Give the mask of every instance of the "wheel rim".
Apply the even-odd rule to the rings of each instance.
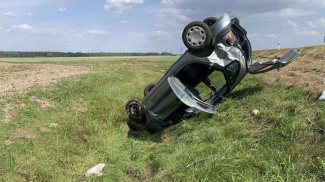
[[[213,20],[209,20],[211,21],[207,21],[207,25],[210,27],[216,22]]]
[[[140,106],[136,103],[132,103],[130,106],[130,108],[129,112],[131,116],[135,118],[139,118],[140,116],[140,114],[141,106]]]
[[[154,87],[154,86],[150,88],[149,89],[149,94],[151,92]]]
[[[194,26],[192,27],[188,30],[186,35],[188,44],[189,44],[194,47],[199,47],[203,45],[206,39],[206,35],[205,31],[200,27],[198,26]]]

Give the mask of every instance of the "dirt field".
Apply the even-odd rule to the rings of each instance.
[[[63,65],[49,64],[24,64],[6,63],[0,62],[0,95],[11,96],[24,93],[32,88],[36,87],[40,87],[44,89],[51,83],[55,83],[60,79],[82,74],[89,73],[91,69],[80,66]],[[4,123],[8,123],[18,116],[18,114],[15,110],[25,107],[24,103],[15,104],[11,103],[7,103],[5,104],[0,102],[1,107],[0,112],[2,115],[2,120]],[[51,107],[49,102],[45,100],[41,100],[37,98],[31,98],[29,99],[41,105],[41,108]]]
[[[55,65],[57,64],[24,64],[4,63],[0,62],[0,94],[9,94],[22,93],[26,91],[30,88],[36,86],[41,86],[45,87],[50,83],[54,83],[59,79],[82,74],[88,73],[91,71],[81,66]]]

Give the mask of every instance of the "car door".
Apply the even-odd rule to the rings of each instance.
[[[236,60],[227,66],[222,69],[213,68],[209,68],[209,70],[203,69],[201,71],[210,73],[206,75],[202,74],[198,74],[198,76],[200,83],[193,81],[197,79],[195,78],[189,79],[197,84],[192,85],[188,80],[182,79],[176,75],[177,76],[170,76],[168,79],[169,84],[174,93],[180,101],[191,108],[195,108],[208,113],[215,114],[215,103],[230,91],[230,87],[236,79],[238,75],[239,71],[239,64]],[[208,71],[212,69],[212,72]]]
[[[248,72],[252,74],[256,74],[263,73],[276,69],[279,69],[287,65],[294,59],[299,56],[302,52],[298,50],[292,50],[282,57],[276,57],[273,59],[268,61],[260,62],[252,62],[252,63],[248,68]]]
[[[203,101],[192,94],[192,92],[185,86],[183,84],[177,77],[169,77],[168,80],[170,86],[177,97],[185,104],[190,107],[193,107],[200,110],[208,113],[215,114],[215,108],[214,106]]]

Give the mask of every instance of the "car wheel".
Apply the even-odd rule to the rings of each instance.
[[[205,49],[210,43],[211,42],[212,34],[210,29],[208,25],[202,22],[197,21],[195,22],[190,23],[184,28],[182,38],[185,45],[188,49],[196,51]]]
[[[210,18],[206,18],[206,19],[202,21],[210,27],[216,22],[218,21],[218,18],[214,17],[208,17]]]
[[[126,105],[126,111],[129,117],[129,119],[136,123],[140,124],[144,124],[143,119],[144,114],[143,109],[141,105],[141,99],[137,98],[132,98],[134,99],[129,100]]]
[[[157,84],[152,83],[150,84],[145,87],[144,94],[145,97],[148,95],[155,86]]]

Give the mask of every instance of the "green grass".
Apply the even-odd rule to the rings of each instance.
[[[319,94],[292,87],[286,87],[277,82],[265,82],[263,75],[248,75],[223,103],[216,106],[217,114],[213,115],[203,113],[198,117],[181,123],[154,135],[143,132],[131,132],[126,125],[127,116],[125,112],[125,105],[128,100],[134,97],[142,98],[143,90],[147,84],[157,82],[165,74],[160,70],[168,70],[174,60],[160,61],[120,61],[112,62],[104,60],[96,65],[101,72],[83,75],[76,81],[69,79],[50,86],[46,91],[36,88],[25,94],[12,97],[0,96],[0,106],[9,103],[18,105],[23,103],[27,106],[16,109],[19,116],[8,124],[0,123],[0,181],[7,181],[197,181],[325,181],[325,146],[323,136],[306,122],[307,116],[318,125],[325,128],[324,102],[314,102]],[[104,176],[86,179],[83,174],[97,163],[105,163]],[[43,108],[36,102],[30,99],[32,96],[49,101],[53,107]],[[210,159],[186,169],[186,165],[210,156]],[[252,109],[258,109],[261,113],[255,117],[251,115]],[[91,141],[85,142],[82,138],[83,134],[89,136]],[[58,127],[51,128],[49,123],[58,123]],[[85,112],[79,112],[77,108],[87,108]],[[11,141],[12,145],[3,145],[7,141]],[[84,57],[85,62],[92,60]],[[54,60],[61,62],[61,58]]]
[[[0,72],[2,73],[3,72],[7,72],[11,73],[14,72],[19,72],[32,69],[32,67],[27,65],[16,65],[8,67],[0,68]]]

